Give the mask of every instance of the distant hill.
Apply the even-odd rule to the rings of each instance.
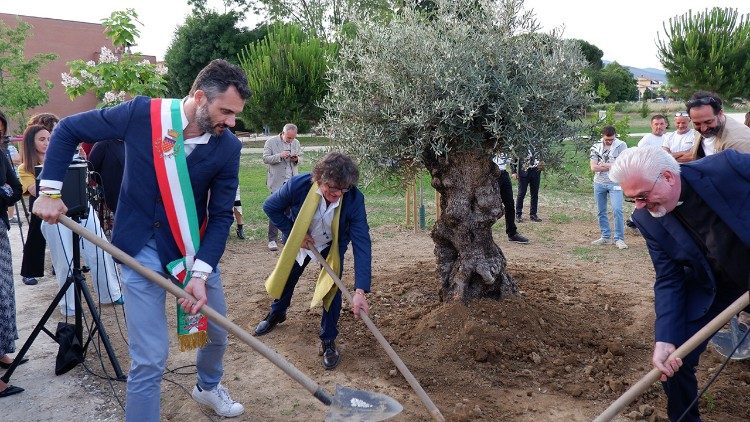
[[[665,71],[661,69],[651,68],[638,68],[630,66],[624,65],[635,77],[643,76],[652,80],[664,82],[667,80]],[[610,63],[610,61],[603,60],[604,65]]]
[[[643,76],[652,80],[666,82],[666,73],[663,69],[647,68],[638,68],[626,66],[635,77]]]

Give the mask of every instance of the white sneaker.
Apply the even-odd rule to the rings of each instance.
[[[616,244],[617,248],[622,250],[628,248],[627,244],[622,240],[619,239],[615,241],[615,246]]]
[[[268,244],[268,249],[271,251],[277,251],[278,249],[277,243],[274,241],[269,241]]]
[[[240,403],[233,401],[224,385],[219,384],[217,387],[211,390],[204,390],[196,385],[193,389],[191,394],[194,400],[200,403],[211,407],[217,415],[228,417],[236,417],[244,412],[244,408]]]
[[[591,242],[592,245],[605,245],[612,244],[612,240],[607,238],[600,238]]]

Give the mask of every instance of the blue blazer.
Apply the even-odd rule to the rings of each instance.
[[[655,340],[679,345],[692,334],[687,332],[687,322],[696,320],[704,316],[713,302],[716,294],[716,280],[707,260],[685,227],[670,213],[661,218],[653,218],[645,208],[635,210],[633,218],[646,241],[656,273],[654,288],[656,320],[655,325]],[[689,184],[743,243],[750,246],[750,154],[743,154],[733,150],[725,151],[681,166],[682,182]]]
[[[356,187],[352,187],[341,199],[341,207],[338,233],[339,237],[339,251],[341,259],[341,268],[343,268],[345,253],[349,243],[352,242],[355,274],[355,288],[360,288],[367,292],[370,292],[371,280],[371,242],[363,194]],[[310,174],[301,174],[291,178],[266,200],[263,205],[263,209],[274,225],[288,237],[293,225],[312,184],[312,178]]]
[[[151,98],[140,96],[112,108],[88,111],[62,119],[54,129],[41,176],[43,180],[62,180],[78,143],[83,141],[94,142],[110,139],[123,139],[125,146],[125,163],[123,180],[115,218],[116,222],[113,233],[113,244],[131,256],[137,254],[152,237],[156,240],[161,262],[164,265],[181,256],[170,230],[157,182],[153,160],[149,104]],[[233,220],[232,208],[237,188],[241,142],[228,129],[219,136],[212,136],[207,144],[197,145],[187,158],[187,162],[200,225],[207,223],[196,257],[215,268],[224,251],[230,227]]]

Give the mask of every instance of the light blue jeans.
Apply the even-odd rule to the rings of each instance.
[[[176,327],[168,326],[165,311],[166,291],[128,267],[123,265],[122,270],[130,356],[131,364],[127,382],[126,422],[158,422],[160,418],[160,384],[168,356],[170,336],[176,336]],[[210,390],[219,384],[223,374],[223,358],[227,345],[227,332],[209,320],[208,327],[208,344],[197,351],[197,384],[203,389]],[[206,286],[209,307],[226,316],[226,304],[218,267],[209,276]],[[164,273],[158,257],[155,240],[151,239],[134,258],[146,267],[160,273]],[[170,295],[171,305],[176,307],[176,299]]]
[[[593,187],[595,200],[597,205],[598,213],[598,220],[602,239],[611,239],[611,231],[608,217],[607,206],[607,197],[608,195],[612,206],[612,210],[614,221],[614,240],[624,240],[623,198],[622,190],[618,184],[610,183],[606,184],[594,183]]]

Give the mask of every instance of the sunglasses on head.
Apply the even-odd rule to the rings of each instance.
[[[718,100],[716,98],[712,97],[701,97],[703,98],[692,99],[687,102],[687,107],[689,108],[700,105],[705,105],[718,104]]]
[[[675,117],[689,117],[689,114],[686,112],[677,112],[676,114],[675,112]]]

